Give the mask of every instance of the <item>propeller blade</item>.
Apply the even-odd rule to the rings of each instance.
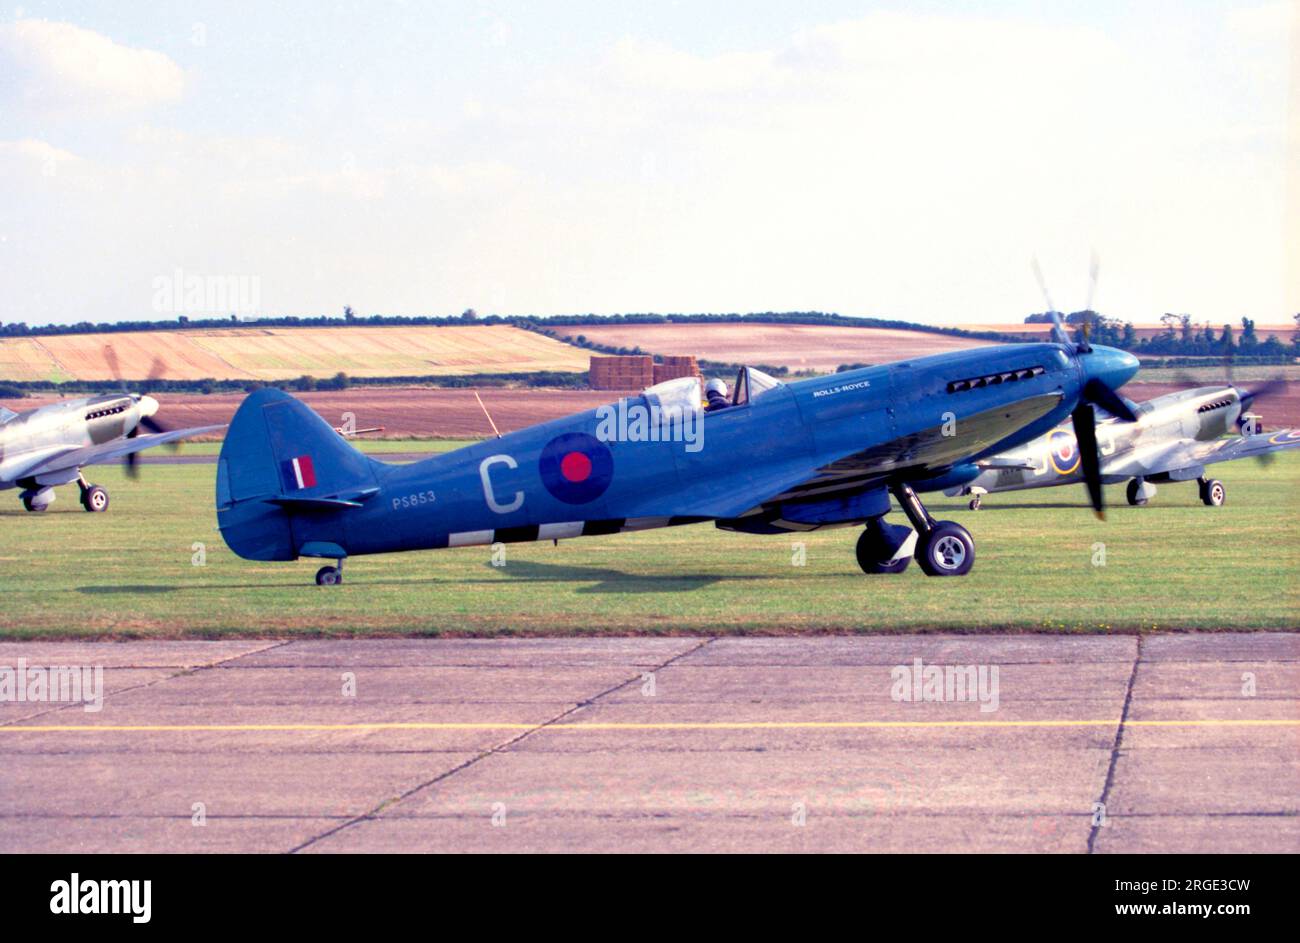
[[[150,416],[141,416],[139,424],[145,427],[149,432],[156,433],[161,433],[169,431],[166,427]]]
[[[128,477],[136,480],[139,476],[138,457],[138,453],[130,453],[124,457],[123,462],[124,468]]]
[[[1099,520],[1105,520],[1103,491],[1100,473],[1100,461],[1097,449],[1095,422],[1095,412],[1089,403],[1080,403],[1072,413],[1076,442],[1079,449],[1084,480],[1092,507]]]
[[[1278,391],[1287,388],[1288,380],[1281,378],[1273,378],[1256,385],[1253,389],[1238,389],[1239,397],[1243,408],[1248,407],[1257,399],[1269,396]]]
[[[112,378],[120,384],[125,391],[125,384],[122,377],[120,363],[115,350],[111,344],[105,344],[103,350],[105,359],[109,367]]]
[[[1082,393],[1082,399],[1090,403],[1095,403],[1103,408],[1112,415],[1126,422],[1137,422],[1137,416],[1121,397],[1099,380],[1092,378],[1085,383]]]
[[[1095,249],[1091,253],[1090,259],[1089,280],[1085,310],[1091,312],[1094,310],[1093,305],[1099,273],[1099,259]]]
[[[1037,257],[1033,256],[1031,260],[1033,271],[1047,306],[1048,312],[1052,320],[1053,327],[1051,333],[1053,342],[1069,346],[1070,340],[1062,322],[1061,316],[1051,297]]]

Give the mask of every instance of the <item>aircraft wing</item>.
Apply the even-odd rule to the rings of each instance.
[[[226,428],[224,425],[211,425],[151,434],[139,435],[133,438],[120,438],[104,443],[70,450],[51,457],[28,470],[25,474],[34,477],[47,476],[58,472],[111,461],[145,449]]]
[[[1051,412],[1061,401],[1061,393],[1049,393],[957,420],[952,427],[941,424],[867,448],[819,466],[788,461],[750,473],[742,488],[734,489],[724,496],[707,498],[673,513],[720,518],[738,518],[767,504],[816,496],[821,497],[859,490],[866,486],[896,480],[914,480],[931,477],[992,447],[1012,432]]]
[[[855,488],[872,479],[895,479],[916,480],[934,476],[971,457],[987,450],[1016,430],[1051,412],[1061,401],[1061,393],[1051,393],[1034,397],[958,420],[951,426],[941,423],[912,434],[881,443],[844,457],[819,468],[816,475],[783,493],[773,496],[770,500],[782,500]]]
[[[1103,478],[1121,481],[1129,478],[1157,473],[1177,471],[1220,462],[1261,455],[1300,445],[1300,431],[1288,429],[1277,432],[1227,438],[1208,441],[1180,440],[1151,449],[1143,450],[1124,456],[1119,463],[1106,463],[1103,468]]]
[[[1272,433],[1261,433],[1249,436],[1239,436],[1203,444],[1209,448],[1202,448],[1197,459],[1201,464],[1208,464],[1267,454],[1283,449],[1300,446],[1300,430],[1287,429]]]

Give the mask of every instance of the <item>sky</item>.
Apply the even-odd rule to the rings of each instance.
[[[1038,259],[1055,305],[1068,312],[1088,304],[1090,258],[1100,260],[1093,307],[1112,317],[1150,323],[1169,310],[1218,324],[1246,317],[1279,324],[1300,310],[1300,0],[1094,2],[546,2],[178,3],[29,3],[0,23],[0,322],[63,323],[218,314],[340,315],[345,304],[361,315],[532,314],[818,310],[944,324],[1009,323],[1047,307],[1031,266]],[[231,298],[187,289],[236,282]]]

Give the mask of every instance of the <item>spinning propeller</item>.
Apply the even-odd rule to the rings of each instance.
[[[1137,417],[1125,401],[1114,390],[1128,380],[1136,370],[1137,360],[1132,355],[1114,348],[1092,346],[1088,338],[1091,322],[1092,305],[1099,268],[1095,252],[1091,259],[1087,311],[1089,320],[1084,321],[1076,341],[1071,341],[1059,312],[1053,303],[1040,267],[1035,257],[1031,263],[1052,320],[1052,341],[1066,348],[1079,365],[1081,375],[1084,379],[1077,404],[1071,414],[1085,484],[1091,505],[1099,519],[1104,519],[1104,498],[1097,445],[1095,405],[1101,407],[1122,422],[1135,422]]]
[[[129,392],[121,373],[120,362],[114,349],[110,343],[104,346],[104,355],[114,379],[121,384],[123,393],[131,397],[139,409],[139,421],[125,436],[134,439],[139,435],[141,426],[150,433],[163,433],[170,430],[154,418],[159,406],[158,402],[151,396]],[[134,479],[139,477],[138,459],[140,453],[130,453],[123,458],[124,468],[128,476]],[[154,381],[160,379],[165,371],[165,363],[156,356],[151,365],[148,381]],[[179,443],[171,443],[167,446],[173,451],[179,449]]]
[[[1256,400],[1268,397],[1287,388],[1290,381],[1285,376],[1275,376],[1256,382],[1248,389],[1238,385],[1233,376],[1234,364],[1234,355],[1230,351],[1223,356],[1224,383],[1237,393],[1240,405],[1240,412],[1236,422],[1239,433],[1245,436],[1256,430],[1248,430],[1243,416],[1252,406]],[[1179,371],[1175,377],[1177,383],[1190,387],[1203,387],[1204,383],[1185,371]],[[1263,466],[1271,465],[1277,456],[1272,452],[1265,452],[1254,456],[1256,462]]]

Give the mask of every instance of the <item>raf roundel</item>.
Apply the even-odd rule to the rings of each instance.
[[[613,478],[613,456],[607,445],[594,437],[583,433],[568,433],[551,440],[542,450],[539,462],[540,476],[548,492],[560,501],[574,505],[587,503],[600,497],[608,488]]]
[[[1062,475],[1068,475],[1078,468],[1080,460],[1080,454],[1074,435],[1063,430],[1057,430],[1051,433],[1049,440],[1051,461],[1056,471]]]

